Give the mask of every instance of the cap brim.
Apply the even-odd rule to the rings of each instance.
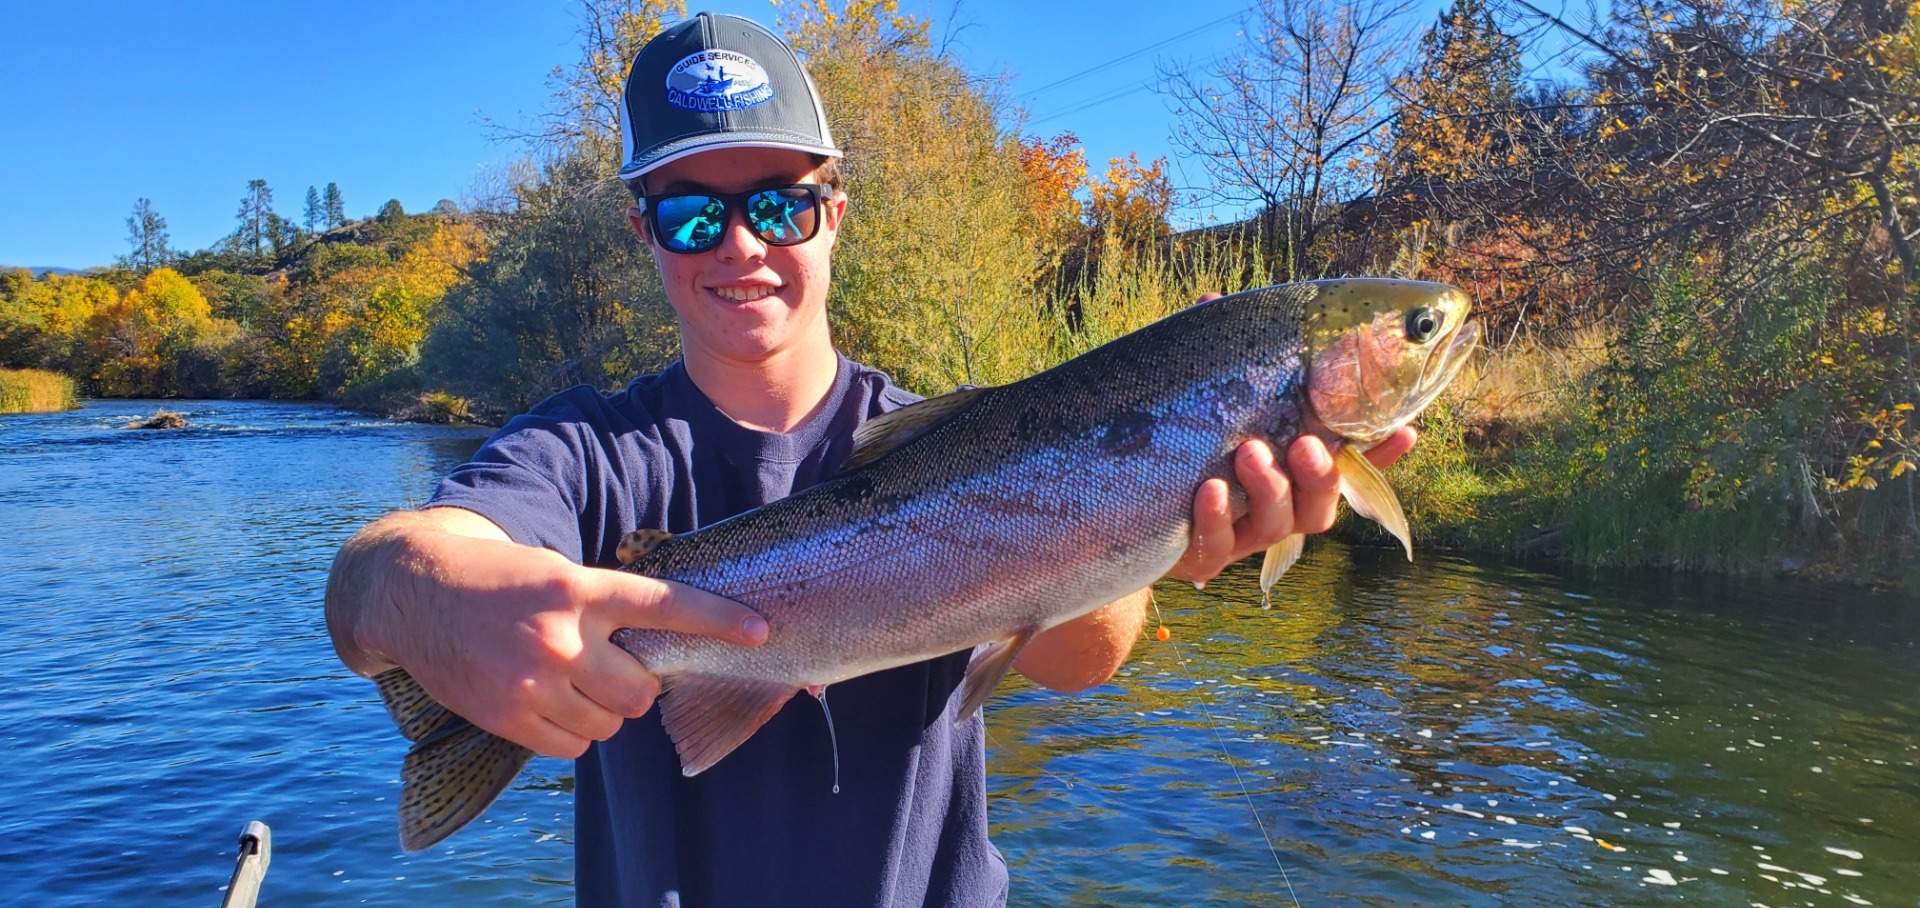
[[[788,135],[746,130],[710,133],[689,137],[651,149],[648,154],[628,163],[618,174],[618,178],[624,180],[633,179],[671,162],[702,152],[725,148],[765,148],[791,150],[833,158],[845,157],[842,151],[829,145],[806,141]]]

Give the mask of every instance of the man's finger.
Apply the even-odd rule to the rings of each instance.
[[[544,717],[563,730],[584,739],[593,740],[605,740],[617,732],[625,720],[624,716],[604,708],[570,683],[553,689],[545,700],[541,712]]]
[[[590,645],[583,656],[583,667],[573,676],[573,686],[600,707],[627,718],[638,718],[651,707],[659,691],[659,680],[628,653],[609,642],[605,645]]]
[[[1315,436],[1306,435],[1297,439],[1288,447],[1287,468],[1291,481],[1293,504],[1293,521],[1292,532],[1306,534],[1323,532],[1332,525],[1339,493],[1338,478],[1332,459],[1323,442]]]
[[[768,625],[758,613],[733,600],[681,584],[610,570],[589,570],[592,577],[583,593],[583,635],[588,624],[595,625],[596,636],[604,637],[617,629],[626,627],[668,630],[708,636],[741,646],[758,646],[767,639]]]
[[[1234,555],[1249,554],[1277,542],[1291,531],[1293,519],[1293,506],[1290,482],[1277,467],[1272,449],[1264,441],[1252,440],[1242,444],[1235,453],[1234,464],[1236,476],[1247,496],[1249,510],[1237,529]]]
[[[1418,437],[1417,431],[1409,427],[1404,427],[1366,452],[1365,456],[1375,467],[1383,470],[1390,466],[1413,447]]]
[[[1204,481],[1195,494],[1193,537],[1187,555],[1189,572],[1197,576],[1210,577],[1227,564],[1233,552],[1235,538],[1229,488],[1225,480],[1216,478]]]

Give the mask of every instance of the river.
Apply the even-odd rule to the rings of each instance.
[[[1157,609],[1170,639],[1146,638],[1114,682],[1074,698],[1007,683],[989,704],[991,822],[1014,877],[1014,905],[1293,905],[1515,904],[1916,905],[1920,888],[1920,605],[1845,588],[1648,575],[1559,576],[1420,551],[1415,559],[1316,540],[1264,612],[1246,565],[1200,590],[1163,583]],[[571,899],[571,764],[543,758],[477,823],[423,854],[399,852],[393,814],[402,744],[371,690],[332,659],[318,604],[331,554],[353,528],[391,508],[416,503],[485,436],[480,430],[396,424],[314,404],[180,401],[188,429],[124,430],[151,402],[99,402],[69,413],[0,417],[0,738],[10,754],[0,793],[0,902],[40,905],[218,905],[245,821],[269,823],[275,844],[262,905],[569,903]]]

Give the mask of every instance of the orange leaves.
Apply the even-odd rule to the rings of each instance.
[[[1174,199],[1174,190],[1165,172],[1166,158],[1156,158],[1150,165],[1142,166],[1136,153],[1129,153],[1127,160],[1112,157],[1104,177],[1090,184],[1088,212],[1095,231],[1112,236],[1126,244],[1137,246],[1166,236],[1170,231],[1168,219]]]

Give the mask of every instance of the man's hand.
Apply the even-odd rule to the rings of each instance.
[[[1228,483],[1218,478],[1205,481],[1195,495],[1193,539],[1187,551],[1167,576],[1194,582],[1205,582],[1236,561],[1263,550],[1291,534],[1313,534],[1329,529],[1335,519],[1339,493],[1338,477],[1324,442],[1311,435],[1298,438],[1288,448],[1285,472],[1279,469],[1270,446],[1256,439],[1243,443],[1234,454],[1235,475],[1247,498],[1248,513],[1236,520],[1232,511]],[[1405,427],[1364,454],[1376,467],[1385,469],[1411,448],[1417,437],[1414,430]]]
[[[1167,576],[1198,583],[1210,580],[1228,566],[1295,533],[1308,534],[1326,531],[1334,521],[1339,496],[1338,477],[1325,444],[1315,436],[1302,436],[1289,445],[1284,473],[1276,464],[1272,449],[1259,440],[1244,442],[1234,454],[1234,473],[1247,498],[1248,513],[1236,520],[1232,512],[1228,483],[1220,478],[1203,482],[1195,497],[1193,538],[1189,548]],[[1405,427],[1364,454],[1376,468],[1385,469],[1411,449],[1418,435]],[[1196,305],[1220,298],[1219,292],[1202,295]]]
[[[592,740],[609,739],[625,721],[652,708],[660,680],[608,639],[619,627],[655,628],[705,635],[748,647],[765,641],[767,625],[755,612],[733,601],[692,588],[618,571],[581,567],[552,551],[513,544],[493,522],[463,509],[441,508],[393,515],[366,527],[345,545],[335,561],[327,592],[327,620],[341,659],[366,676],[396,665],[406,669],[438,702],[482,728],[549,756],[578,757]]]

